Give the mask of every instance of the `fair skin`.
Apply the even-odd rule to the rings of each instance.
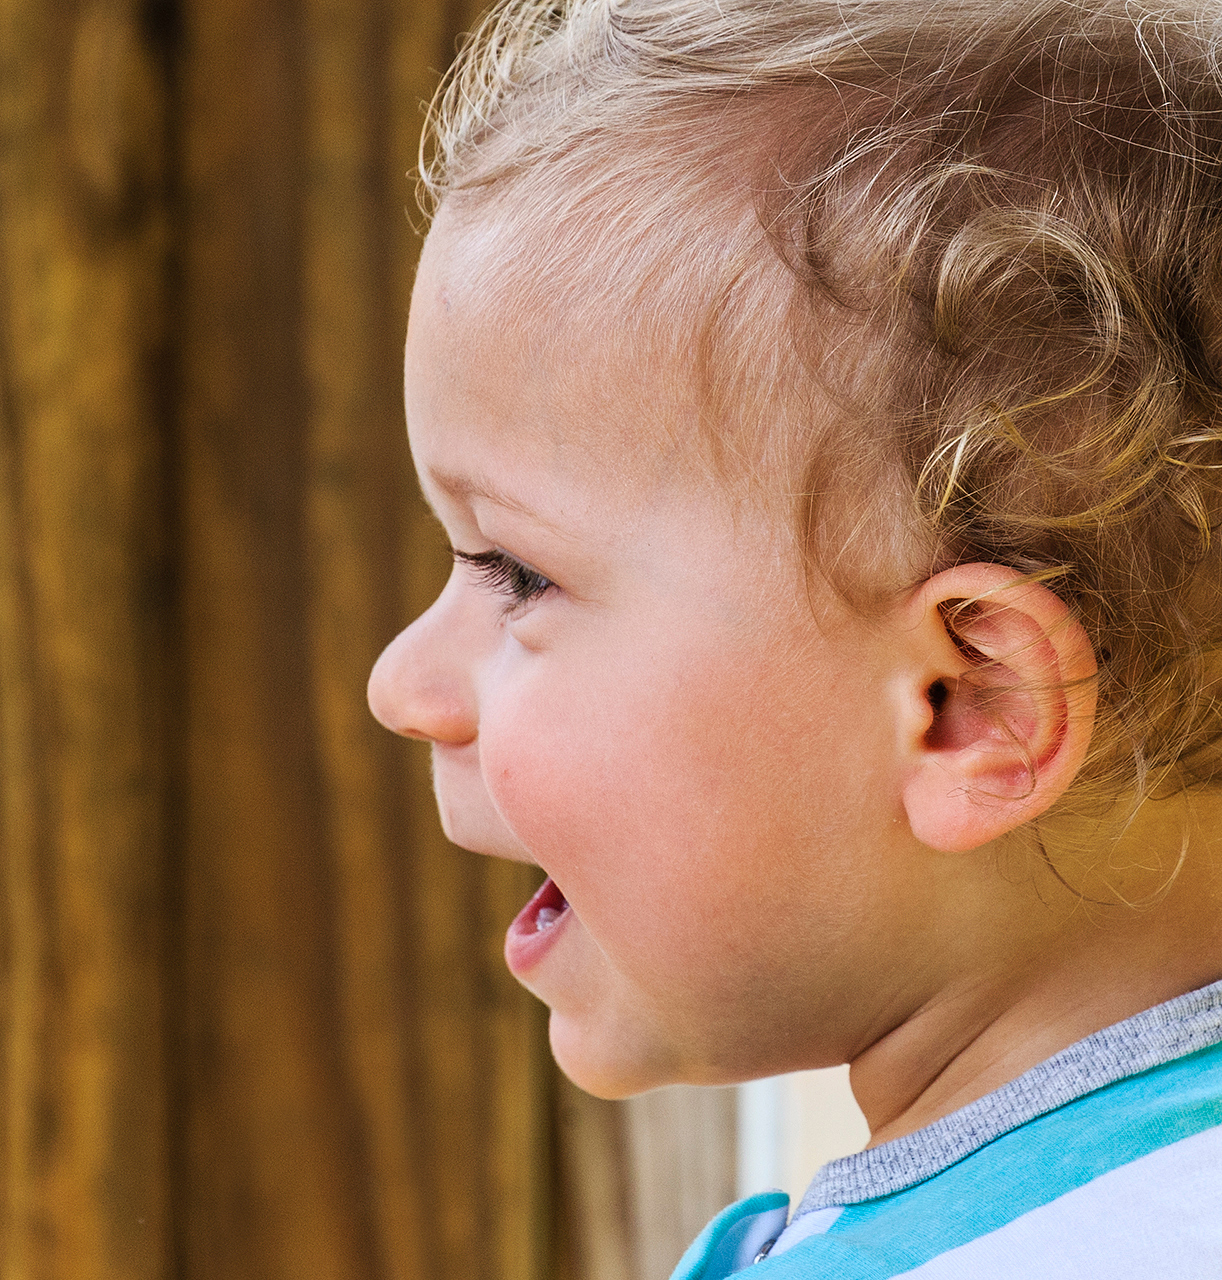
[[[629,360],[597,323],[538,311],[507,315],[480,286],[497,237],[471,238],[444,210],[427,243],[412,304],[405,369],[409,437],[422,488],[461,558],[436,604],[389,645],[370,678],[370,707],[391,730],[432,743],[436,794],[446,835],[472,851],[538,863],[552,879],[510,930],[506,957],[518,978],[551,1007],[551,1045],[564,1071],[589,1091],[611,1098],[678,1081],[713,1084],[847,1061],[875,1143],[909,1132],[989,1091],[1077,1038],[1222,974],[1222,913],[1211,851],[1202,840],[1161,902],[1146,911],[1087,909],[1022,839],[1008,839],[1060,798],[1084,760],[1093,724],[1094,659],[1084,634],[1053,594],[996,565],[961,565],[907,591],[882,616],[862,618],[805,567],[780,506],[727,483],[706,461],[692,372],[672,358]],[[964,638],[991,666],[994,714],[984,716],[965,678],[977,665],[948,635],[941,605],[983,597]],[[1138,898],[1165,880],[1158,858],[1124,869],[1125,892]]]

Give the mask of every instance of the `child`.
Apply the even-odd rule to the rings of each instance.
[[[848,1062],[872,1145],[823,1169],[790,1220],[779,1192],[730,1206],[694,1244],[676,1275],[714,1280],[750,1265],[779,1278],[1222,1276],[1222,884],[1219,518],[1222,513],[1222,26],[1201,11],[1094,0],[517,0],[498,10],[460,59],[434,117],[426,184],[439,204],[415,284],[405,366],[408,432],[423,489],[454,544],[455,571],[437,603],[389,646],[370,679],[374,714],[396,732],[432,741],[437,799],[449,838],[482,853],[537,862],[550,876],[508,931],[508,965],[551,1009],[551,1043],[562,1069],[587,1090],[611,1098],[679,1081],[713,1084]]]

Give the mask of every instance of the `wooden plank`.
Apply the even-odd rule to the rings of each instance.
[[[624,1105],[630,1175],[633,1248],[636,1280],[666,1280],[685,1249],[711,1217],[735,1198],[735,1090],[674,1085],[630,1100]]]
[[[0,1273],[7,1277],[150,1278],[164,1276],[170,1260],[167,1094],[163,1007],[168,728],[166,721],[169,618],[165,535],[166,483],[159,373],[166,337],[167,213],[163,161],[167,93],[164,57],[136,4],[98,0],[86,4],[13,2],[0,13],[0,608],[0,836],[3,842],[3,1015]]]
[[[420,1145],[414,1138],[421,1092],[412,1039],[418,1021],[406,905],[410,898],[412,851],[404,847],[405,809],[392,740],[371,720],[363,692],[370,667],[396,623],[400,553],[397,514],[409,478],[397,376],[402,328],[390,260],[405,249],[389,211],[393,183],[387,162],[387,12],[383,6],[340,0],[306,0],[305,20],[305,162],[302,329],[307,387],[305,509],[311,678],[332,889],[340,1041],[359,1126],[378,1275],[410,1277],[427,1274],[429,1241]]]
[[[633,1280],[637,1273],[633,1253],[633,1210],[626,1148],[625,1104],[594,1099],[561,1077],[558,1087],[558,1113],[562,1203],[563,1207],[562,1239],[567,1247],[569,1271],[582,1280]]]
[[[182,119],[184,223],[182,463],[183,579],[186,613],[189,748],[186,952],[190,1066],[184,1255],[187,1274],[216,1280],[317,1274],[344,1280],[378,1274],[358,1115],[340,1037],[331,849],[328,840],[309,625],[310,587],[306,519],[308,390],[303,359],[303,195],[307,162],[303,59],[304,17],[298,4],[222,0],[186,7]]]
[[[418,106],[454,38],[456,12],[442,4],[399,7],[348,0],[225,0],[187,5],[183,111],[185,231],[182,454],[190,724],[187,970],[190,1062],[185,1273],[212,1279],[309,1275],[535,1279],[547,1275],[551,1185],[547,1067],[541,1010],[503,971],[502,931],[534,883],[530,869],[500,867],[449,847],[439,833],[425,758],[372,723],[363,706],[363,683],[378,649],[432,597],[449,557],[411,493],[398,385],[414,241],[406,217]]]

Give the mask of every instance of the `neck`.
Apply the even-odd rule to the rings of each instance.
[[[1093,906],[1053,877],[1056,889],[1039,882],[1024,934],[1017,920],[1007,929],[976,929],[986,940],[958,956],[932,992],[896,1026],[853,1058],[851,1084],[871,1130],[871,1147],[911,1133],[989,1093],[1085,1036],[1222,977],[1222,862],[1203,839],[1193,839],[1181,861],[1179,847],[1158,838],[1157,822],[1143,821],[1125,845],[1145,836],[1147,855],[1133,874],[1125,874],[1107,906],[1092,893]],[[1197,829],[1219,830],[1222,808]],[[1131,906],[1159,891],[1163,896],[1151,905]],[[1005,934],[1006,948],[998,949],[990,940]],[[1167,868],[1180,867],[1167,887]],[[966,921],[961,935],[971,938],[973,930]]]

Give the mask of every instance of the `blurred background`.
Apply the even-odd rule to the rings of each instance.
[[[627,1104],[595,1103],[559,1079],[546,1050],[545,1011],[510,979],[500,956],[504,928],[535,885],[530,869],[487,861],[448,847],[436,826],[425,751],[385,734],[365,711],[364,680],[380,648],[433,598],[449,559],[411,481],[400,403],[400,354],[418,240],[412,176],[422,105],[481,6],[461,0],[6,0],[0,3],[0,1211],[0,1276],[23,1280],[661,1280],[705,1219],[745,1188],[807,1177],[821,1157],[859,1142],[839,1077],[726,1090],[667,1090]]]

